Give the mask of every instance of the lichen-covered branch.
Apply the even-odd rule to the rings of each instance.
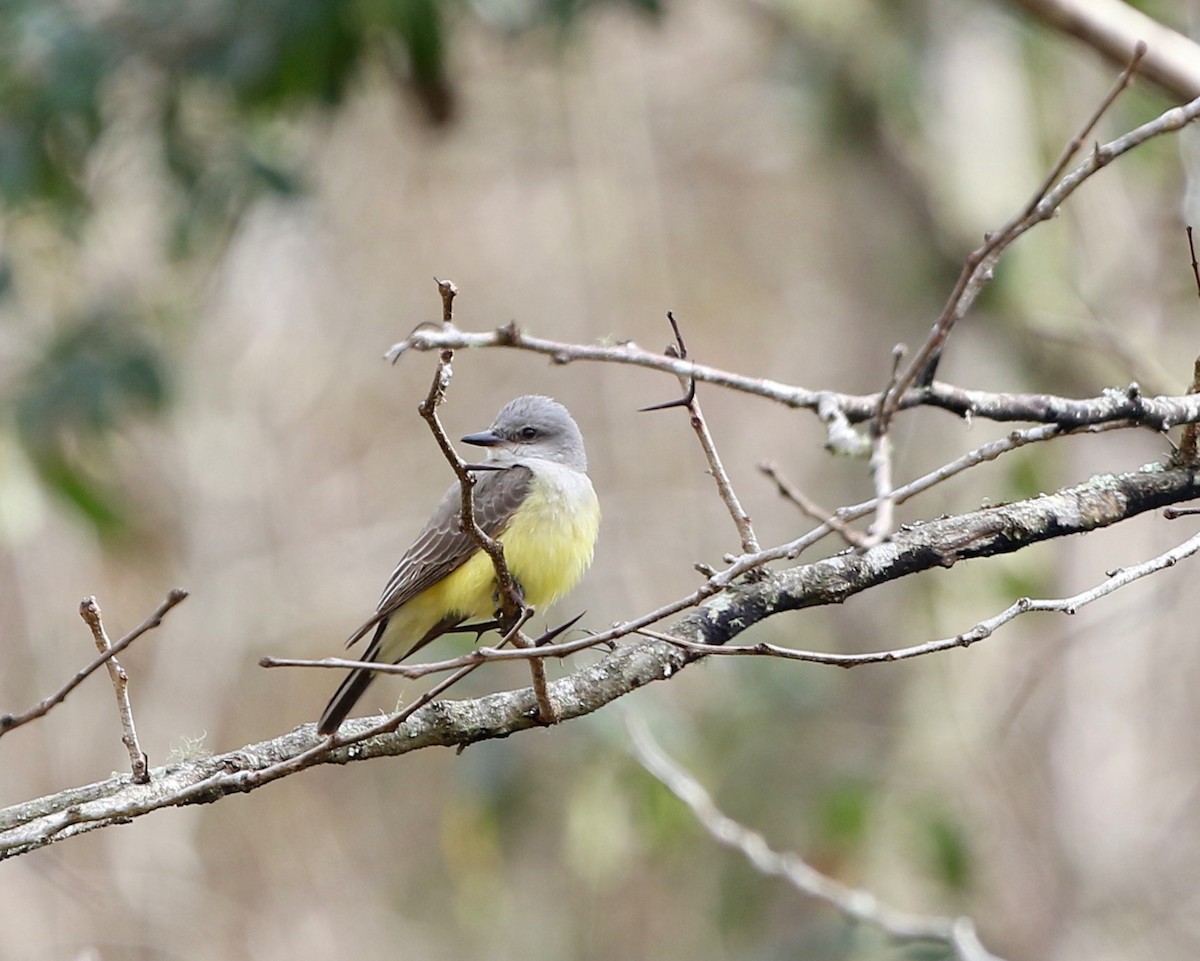
[[[782,612],[835,603],[887,581],[970,559],[1012,552],[1038,542],[1104,527],[1148,511],[1200,497],[1200,481],[1193,470],[1153,467],[1126,474],[1097,476],[1077,487],[963,515],[936,519],[900,530],[889,541],[860,553],[850,552],[798,566],[751,583],[738,582],[710,597],[671,626],[672,634],[703,643],[723,645],[763,619]],[[275,738],[222,755],[178,763],[151,771],[151,784],[135,785],[127,775],[0,810],[0,859],[21,854],[69,836],[129,820],[161,808],[214,801],[229,794],[244,793],[317,764],[340,763],[434,747],[460,747],[538,726],[538,703],[530,688],[464,701],[437,701],[419,708],[398,725],[366,718],[347,722],[335,743],[317,737],[311,723]],[[668,679],[703,655],[660,640],[642,637],[547,686],[557,715],[562,722],[585,715],[653,681]]]

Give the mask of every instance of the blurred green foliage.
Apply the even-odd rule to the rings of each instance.
[[[374,59],[410,94],[427,124],[447,124],[455,118],[451,62],[452,34],[470,17],[500,32],[575,25],[588,8],[603,5],[602,0],[278,0],[138,0],[95,6],[56,0],[7,0],[0,9],[0,200],[7,209],[74,235],[90,214],[88,164],[121,111],[113,102],[121,83],[137,86],[141,114],[161,152],[157,165],[173,189],[166,251],[176,263],[216,258],[245,208],[259,196],[293,197],[304,191],[302,160],[279,131],[280,120],[340,105],[367,61]],[[119,533],[128,521],[119,486],[104,480],[111,466],[107,445],[126,417],[161,412],[169,398],[166,371],[170,364],[155,340],[138,332],[138,317],[146,306],[135,302],[122,318],[102,306],[84,306],[85,317],[56,317],[55,332],[0,398],[0,423],[11,422],[43,481],[104,536]],[[16,293],[13,315],[21,322],[21,277],[8,250],[0,250],[0,296]],[[662,12],[659,0],[606,0],[650,13]]]
[[[818,801],[815,826],[818,840],[828,851],[828,855],[845,856],[856,852],[865,841],[876,796],[876,786],[861,778],[850,778],[826,785]]]
[[[547,0],[518,3],[493,0],[471,4],[449,0],[211,0],[199,3],[176,0],[139,0],[97,9],[57,0],[7,0],[0,23],[0,195],[10,204],[37,200],[68,206],[87,202],[82,177],[88,156],[103,131],[105,86],[122,67],[134,63],[154,71],[161,97],[160,123],[167,144],[180,137],[181,101],[198,82],[210,85],[227,98],[237,121],[251,121],[288,108],[338,105],[367,56],[377,51],[398,79],[409,86],[432,123],[451,120],[453,103],[448,54],[451,29],[468,13],[507,30],[529,29],[544,23],[573,24],[596,0]],[[661,12],[659,0],[624,0],[628,5],[653,13]],[[188,168],[172,163],[172,171],[188,180]]]
[[[46,485],[79,510],[101,536],[114,536],[128,527],[119,485],[115,477],[109,439],[130,414],[162,411],[170,396],[168,377],[160,350],[130,316],[103,311],[66,324],[49,341],[6,399],[13,407],[18,436]]]
[[[965,894],[973,880],[972,859],[967,839],[960,822],[934,804],[927,809],[918,813],[918,828],[926,862],[930,869],[929,873],[948,890],[960,894]]]

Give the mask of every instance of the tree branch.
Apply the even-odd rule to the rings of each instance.
[[[449,326],[437,329],[419,328],[390,349],[387,356],[394,361],[408,351],[439,351],[446,349],[497,347],[530,351],[551,357],[555,363],[604,362],[640,367],[710,383],[776,402],[791,408],[812,410],[825,420],[835,419],[834,410],[852,424],[862,424],[876,415],[880,394],[858,395],[811,389],[762,378],[754,378],[644,350],[631,342],[613,346],[575,344],[534,337],[511,324],[491,331],[469,332]],[[926,405],[962,416],[1002,422],[1028,422],[1077,427],[1123,420],[1159,431],[1200,420],[1200,395],[1145,397],[1136,383],[1124,388],[1110,388],[1093,398],[1071,398],[1041,393],[1019,393],[973,390],[934,380],[930,387],[909,389],[898,401],[900,411]],[[861,449],[869,451],[869,441]]]
[[[1194,41],[1154,20],[1120,0],[1007,0],[1010,4],[1021,8],[1048,26],[1081,40],[1114,64],[1120,65],[1127,61],[1139,41],[1145,43],[1147,50],[1139,69],[1140,74],[1156,84],[1174,98],[1187,101],[1200,95],[1200,47]]]
[[[42,716],[66,698],[88,676],[126,648],[146,632],[159,626],[164,615],[188,596],[188,591],[176,588],[171,590],[167,597],[145,621],[95,658],[92,662],[78,672],[60,689],[20,715],[5,714],[0,716],[0,736],[18,727]]]
[[[691,809],[701,825],[715,841],[742,854],[756,870],[765,875],[782,878],[798,891],[835,909],[849,920],[872,925],[899,942],[921,941],[944,943],[952,949],[958,961],[1000,961],[983,947],[976,934],[974,923],[967,917],[953,918],[910,914],[884,903],[867,890],[848,886],[820,872],[794,853],[780,853],[771,849],[762,835],[731,819],[718,808],[706,789],[665,754],[651,736],[642,722],[628,724],[635,755],[643,768]]]
[[[954,517],[940,518],[902,529],[887,542],[861,553],[848,553],[799,566],[751,584],[738,579],[739,564],[711,578],[694,596],[703,601],[670,628],[677,637],[705,644],[724,644],[764,618],[786,611],[837,603],[883,582],[976,557],[1013,552],[1033,543],[1100,528],[1154,509],[1200,496],[1200,482],[1192,470],[1148,468],[1128,474],[1098,476],[1072,489]],[[243,793],[317,764],[343,763],[437,746],[465,746],[540,725],[538,703],[530,688],[464,701],[439,701],[378,721],[363,719],[346,722],[336,739],[316,738],[313,724],[306,724],[282,736],[221,755],[154,769],[151,784],[138,786],[126,775],[0,810],[0,859],[21,854],[65,837],[128,820],[165,807],[214,801],[228,794]],[[585,715],[651,682],[667,679],[704,656],[648,637],[626,644],[594,663],[547,685],[561,721]],[[621,637],[674,612],[665,609],[616,627],[610,634]]]

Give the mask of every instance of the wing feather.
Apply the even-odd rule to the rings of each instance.
[[[374,616],[351,635],[346,646],[351,646],[403,605],[462,566],[479,548],[475,541],[461,529],[461,490],[457,482],[446,491],[429,521],[396,566],[383,592]],[[529,468],[516,465],[505,469],[480,473],[474,489],[474,504],[477,523],[491,537],[501,537],[510,519],[526,498],[533,475]]]

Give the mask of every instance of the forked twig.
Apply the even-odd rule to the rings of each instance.
[[[861,548],[869,546],[865,535],[849,526],[838,516],[823,509],[808,497],[797,487],[781,474],[776,465],[770,462],[759,463],[759,470],[775,484],[780,495],[793,504],[803,513],[810,518],[826,525],[840,536],[850,547]]]
[[[685,395],[674,400],[642,408],[640,412],[658,411],[684,406],[689,412],[691,425],[696,434],[709,465],[709,471],[717,485],[718,491],[738,531],[743,554],[755,554],[761,549],[754,533],[751,520],[743,508],[733,488],[719,455],[696,396],[696,378],[680,376]],[[675,336],[675,344],[667,346],[665,355],[686,361],[688,352],[679,325],[671,311],[666,314]]]
[[[122,730],[122,738],[130,757],[133,783],[143,784],[149,782],[148,759],[139,742],[133,717],[132,707],[128,693],[128,677],[115,656],[110,656],[105,664],[114,688]],[[113,646],[103,625],[101,610],[94,596],[89,596],[80,603],[80,614],[91,630],[98,650],[103,654],[109,651]]]
[[[73,676],[62,688],[19,715],[8,714],[0,715],[0,736],[44,715],[61,702],[86,678],[148,631],[159,626],[164,615],[188,596],[188,591],[177,588],[171,590],[166,598],[146,620],[119,640]]]
[[[506,563],[503,544],[485,532],[478,524],[474,509],[473,492],[476,481],[473,471],[487,469],[487,465],[469,465],[461,459],[453,447],[437,415],[437,408],[444,400],[452,374],[453,351],[447,349],[441,353],[429,393],[419,408],[445,457],[458,478],[461,492],[461,520],[463,529],[489,557],[494,567],[500,610],[498,620],[501,629],[517,646],[531,647],[534,643],[521,633],[521,628],[534,613],[534,609],[526,604],[519,588]],[[541,719],[547,724],[554,723],[556,716],[547,692],[544,664],[540,658],[529,661],[533,687],[537,696]],[[449,325],[452,321],[452,304],[458,288],[449,280],[437,280],[443,306],[443,323]]]
[[[1066,146],[1052,169],[1020,212],[999,230],[986,236],[983,244],[969,255],[944,308],[925,342],[892,388],[887,392],[880,417],[884,429],[898,408],[901,399],[913,385],[927,386],[932,382],[941,353],[955,325],[964,315],[987,282],[991,280],[994,267],[1001,253],[1034,224],[1049,217],[1065,197],[1083,178],[1070,182],[1080,171],[1064,178],[1065,171],[1101,118],[1131,81],[1146,51],[1145,43],[1139,42],[1124,70],[1081,129]],[[1112,156],[1110,150],[1097,145],[1088,162],[1092,172],[1108,163]],[[1045,203],[1055,191],[1062,191],[1064,196],[1049,206]]]
[[[662,632],[640,629],[638,633],[673,645],[699,655],[734,656],[764,656],[850,668],[867,664],[890,663],[957,648],[965,648],[990,637],[1000,628],[1020,616],[1032,612],[1052,612],[1073,615],[1086,606],[1140,579],[1172,566],[1200,551],[1200,533],[1176,547],[1140,564],[1111,573],[1104,581],[1094,587],[1066,598],[1048,599],[1020,598],[998,614],[981,621],[962,633],[908,647],[858,654],[829,653],[800,650],[768,643],[749,645],[712,645],[700,643]]]
[[[437,414],[437,409],[444,401],[452,375],[453,350],[445,349],[440,354],[429,392],[417,409],[428,425],[440,449],[459,481],[461,492],[461,518],[463,529],[490,558],[495,569],[502,615],[502,625],[505,629],[520,618],[523,602],[505,560],[503,544],[489,535],[479,526],[474,512],[473,491],[476,480],[473,472],[487,465],[468,465],[455,451]],[[443,322],[448,325],[452,319],[452,304],[458,288],[449,280],[438,280],[438,285],[443,304]]]

